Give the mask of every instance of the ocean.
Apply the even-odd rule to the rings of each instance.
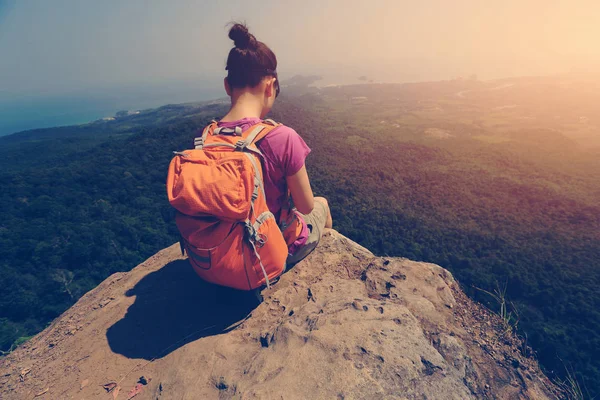
[[[88,90],[56,95],[40,95],[0,96],[0,137],[25,130],[80,124],[111,116],[122,110],[140,110],[159,107],[164,105],[207,100],[225,96],[224,90],[216,85],[200,85],[196,83],[186,83],[178,82],[174,84],[164,85],[132,86],[121,88]]]

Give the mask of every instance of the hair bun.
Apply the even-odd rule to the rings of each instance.
[[[250,34],[246,25],[241,23],[237,23],[232,26],[229,32],[229,38],[233,40],[236,48],[243,49],[249,49],[256,48],[256,39],[254,35]]]

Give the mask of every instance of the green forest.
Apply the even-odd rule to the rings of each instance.
[[[396,256],[436,263],[452,271],[467,294],[497,311],[498,305],[482,291],[504,287],[513,311],[518,314],[518,328],[550,376],[563,378],[568,367],[592,395],[600,395],[600,154],[578,125],[575,137],[548,126],[543,112],[551,107],[537,104],[523,93],[515,93],[523,107],[498,109],[504,104],[478,82],[448,82],[415,85],[361,85],[323,89],[288,88],[288,94],[280,97],[271,117],[296,129],[312,149],[307,166],[315,194],[329,198],[335,229],[379,255]],[[172,151],[190,148],[196,130],[226,111],[224,103],[167,106],[109,122],[36,131],[0,138],[0,205],[0,350],[7,351],[41,330],[84,294],[114,272],[129,270],[154,253],[179,239],[165,192],[165,178]],[[473,100],[455,96],[455,91],[472,91]]]

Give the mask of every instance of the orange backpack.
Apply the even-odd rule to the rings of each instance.
[[[200,277],[209,282],[238,289],[251,290],[264,285],[268,287],[273,280],[284,272],[289,245],[297,236],[302,226],[293,216],[293,212],[285,211],[285,220],[280,224],[285,234],[281,230],[274,216],[268,209],[263,185],[262,155],[255,143],[280,124],[269,119],[255,125],[243,133],[240,127],[231,128],[218,128],[215,120],[204,129],[201,137],[194,139],[195,149],[176,153],[169,166],[166,186],[169,202],[177,210],[176,223],[181,235],[182,250],[186,251],[191,264]]]

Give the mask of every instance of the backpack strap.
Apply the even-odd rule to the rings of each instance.
[[[215,130],[217,125],[217,121],[213,120],[212,120],[210,124],[205,127],[203,131],[202,135],[203,136],[194,138],[194,143],[195,149],[200,149],[200,151],[203,147],[207,137],[210,132]]]
[[[238,152],[247,149],[261,156],[263,155],[255,145],[255,143],[263,138],[271,131],[282,124],[276,122],[271,119],[267,119],[255,125],[248,136],[244,140],[240,140],[236,143],[235,148]],[[224,134],[242,136],[242,132],[240,127],[231,128],[217,127],[217,122],[213,120],[210,124],[205,127],[201,136],[194,138],[194,148],[202,150],[209,134],[215,135]]]
[[[263,138],[270,132],[276,128],[283,125],[284,124],[278,123],[276,122],[271,119],[268,119],[263,122],[266,122],[270,125],[264,125],[265,129],[261,130],[253,139],[250,144],[254,144]]]
[[[253,143],[261,132],[265,130],[266,126],[261,123],[253,127],[251,133],[244,139],[246,140],[241,140],[236,143],[236,150],[240,150],[239,151],[243,150],[249,145]]]
[[[236,143],[236,150],[241,151],[248,149],[263,156],[262,154],[255,144],[257,142],[263,138],[271,131],[280,125],[271,120],[268,125],[262,122],[256,125],[255,126],[245,140],[241,140]],[[271,124],[272,121],[275,125]]]

